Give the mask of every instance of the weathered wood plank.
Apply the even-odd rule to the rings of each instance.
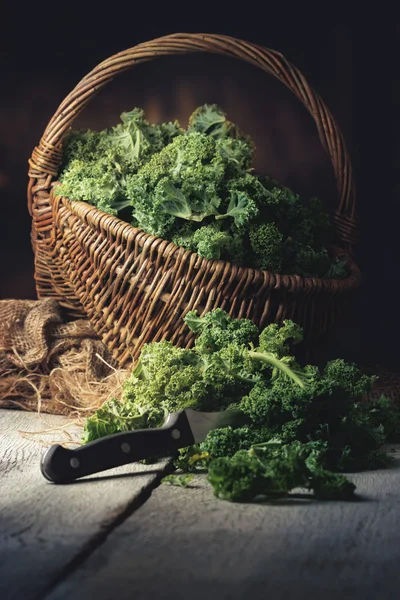
[[[400,596],[400,453],[398,449],[395,468],[351,476],[358,486],[359,500],[352,502],[315,502],[308,499],[296,499],[261,505],[231,504],[216,499],[205,480],[197,489],[183,489],[162,485],[155,490],[149,500],[117,529],[68,580],[61,583],[45,600],[80,600],[86,598],[127,600],[133,598],[144,600],[167,598],[178,600],[242,600],[246,598],[250,600],[298,600],[320,598],[327,600],[397,600]]]
[[[44,448],[34,439],[24,439],[18,430],[39,431],[48,427],[36,414],[17,411],[0,410],[0,596],[2,600],[31,599],[41,597],[50,586],[106,538],[110,530],[148,496],[156,483],[165,463],[156,466],[129,465],[90,477],[70,485],[58,486],[47,482],[40,473],[40,458]],[[45,422],[52,427],[60,426],[69,421],[64,417],[44,415]],[[52,442],[64,439],[55,431],[37,437]],[[73,432],[78,440],[82,430],[76,427]]]

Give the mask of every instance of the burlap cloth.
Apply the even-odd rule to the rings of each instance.
[[[119,369],[108,350],[95,333],[89,321],[83,320],[68,321],[63,315],[63,311],[58,302],[52,299],[37,300],[0,300],[0,407],[12,407],[58,414],[69,414],[75,410],[93,411],[111,396],[117,396],[122,382],[127,372]]]
[[[122,384],[129,371],[129,366],[124,370],[119,369],[108,350],[95,333],[88,320],[67,321],[60,306],[54,299],[37,300],[0,300],[0,407],[11,407],[57,414],[72,414],[75,410],[89,414],[110,398],[119,396]],[[362,368],[364,372],[380,376],[369,397],[377,397],[382,393],[400,404],[400,375],[378,365],[369,365]]]

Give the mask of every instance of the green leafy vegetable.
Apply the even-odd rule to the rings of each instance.
[[[255,174],[251,166],[255,150],[254,142],[228,119],[223,110],[215,104],[206,104],[193,111],[186,131],[177,123],[148,124],[142,109],[137,108],[121,114],[121,123],[101,132],[85,131],[70,131],[64,143],[63,156],[56,192],[73,200],[89,202],[101,210],[124,219],[146,232],[169,240],[207,259],[224,260],[236,264],[287,274],[296,274],[306,277],[345,278],[348,272],[345,261],[332,256],[328,249],[334,240],[332,224],[319,199],[313,197],[306,203],[293,191],[268,177]]]
[[[207,217],[211,215],[216,215],[220,200],[216,196],[210,195],[208,198],[205,190],[202,196],[198,195],[190,203],[181,190],[174,185],[168,179],[164,179],[159,182],[157,192],[158,197],[156,201],[158,202],[161,211],[167,214],[183,219],[191,221],[202,221]]]
[[[268,269],[274,272],[280,273],[283,267],[283,236],[273,221],[259,225],[252,225],[249,232],[249,237],[251,248],[255,255],[254,264],[261,269]]]
[[[113,127],[100,132],[71,130],[64,140],[63,155],[59,178],[60,183],[57,187],[57,194],[66,196],[74,200],[82,200],[94,205],[104,211],[115,215],[132,204],[126,193],[126,176],[135,171],[154,154],[170,143],[175,136],[181,135],[183,131],[177,122],[151,126],[145,119],[143,109],[137,108],[121,114],[121,122]]]
[[[316,498],[327,500],[349,500],[353,498],[355,485],[340,473],[335,473],[319,467],[312,467],[308,461],[312,450],[305,445],[298,444],[278,445],[266,443],[251,448],[247,451],[239,450],[231,457],[216,458],[209,465],[208,477],[217,497],[224,500],[233,501],[249,502],[266,498],[277,498],[286,496],[289,492],[296,488],[301,488],[313,491]]]
[[[287,320],[280,324],[271,323],[261,331],[249,319],[235,319],[220,308],[199,316],[194,310],[186,315],[185,324],[197,335],[193,349],[178,348],[168,341],[154,342],[144,346],[139,359],[125,383],[121,399],[108,402],[86,421],[84,442],[90,441],[109,434],[130,429],[162,426],[167,413],[190,407],[198,410],[213,411],[237,408],[248,418],[247,424],[237,428],[225,427],[210,431],[204,441],[194,446],[181,449],[175,461],[177,474],[205,471],[217,497],[231,501],[248,501],[285,496],[298,487],[320,499],[345,500],[353,498],[355,486],[345,477],[344,472],[385,467],[391,459],[381,448],[389,439],[398,440],[400,435],[400,409],[384,396],[366,402],[365,396],[373,387],[376,377],[364,375],[355,364],[339,359],[329,361],[323,369],[299,362],[293,351],[303,338],[303,331],[295,322]],[[182,486],[189,480],[174,477],[169,481]]]
[[[234,224],[239,227],[244,225],[250,221],[254,217],[259,213],[256,203],[244,192],[232,190],[231,193],[231,197],[225,214],[217,214],[215,218],[218,220],[225,219],[230,217],[234,220]]]
[[[160,426],[168,413],[188,408],[210,411],[222,409],[241,397],[244,392],[250,390],[259,368],[259,357],[253,359],[250,341],[257,333],[257,327],[249,320],[235,320],[218,308],[213,314],[214,326],[205,330],[198,338],[199,343],[195,351],[177,347],[168,341],[148,343],[143,347],[140,357],[131,374],[125,382],[121,401],[114,400],[104,406],[87,420],[85,427],[85,441],[90,441],[106,433],[111,432],[111,424],[106,428],[103,422],[108,411],[112,422],[113,432],[117,430],[119,425],[126,429]],[[303,386],[302,380],[288,366],[273,355],[266,355],[262,360],[282,371]],[[202,319],[193,312],[188,314],[187,321],[196,327],[196,319],[203,325]],[[214,348],[219,348],[218,352],[209,353],[209,333],[214,336]]]
[[[162,479],[162,483],[168,483],[171,485],[185,488],[190,487],[190,484],[194,477],[194,475],[189,473],[187,474],[179,475],[171,474],[166,476]]]

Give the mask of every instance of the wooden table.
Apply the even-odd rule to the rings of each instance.
[[[129,465],[61,487],[47,482],[40,473],[39,462],[44,448],[39,441],[60,441],[59,431],[25,436],[20,431],[36,432],[65,424],[66,418],[44,415],[46,426],[37,414],[0,410],[0,600],[49,600],[112,599],[237,600],[281,600],[324,599],[400,600],[400,447],[394,448],[395,462],[390,469],[353,475],[360,496],[353,502],[319,502],[296,498],[274,503],[252,505],[227,503],[216,499],[204,478],[195,488],[183,489],[159,483],[168,465],[166,460],[157,466]],[[80,435],[80,428],[75,428],[72,435]]]

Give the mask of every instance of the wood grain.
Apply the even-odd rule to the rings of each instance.
[[[155,466],[131,465],[108,471],[100,476],[92,476],[70,485],[56,486],[46,481],[40,473],[40,457],[45,448],[37,441],[43,439],[49,443],[65,440],[56,429],[46,434],[32,435],[30,440],[22,437],[20,430],[35,432],[69,423],[65,417],[44,415],[44,423],[37,414],[18,411],[0,410],[0,599],[5,600],[34,599],[43,597],[59,578],[63,578],[95,548],[105,540],[110,531],[149,496],[167,462]],[[77,440],[80,436],[81,428],[68,428]]]
[[[164,484],[155,490],[150,499],[115,531],[70,578],[53,591],[46,600],[78,600],[86,598],[127,600],[133,598],[143,600],[171,598],[175,600],[242,600],[246,598],[250,600],[298,600],[320,598],[327,600],[396,600],[400,596],[400,453],[398,448],[394,467],[387,470],[370,472],[351,476],[357,485],[359,496],[355,502],[316,502],[301,498],[260,505],[232,504],[217,500],[204,479],[198,488],[182,490]]]
[[[399,597],[400,521],[400,447],[396,446],[394,464],[390,469],[351,475],[357,486],[358,496],[355,502],[314,502],[306,495],[267,504],[232,504],[216,499],[204,477],[194,487],[184,490],[166,485],[156,487],[161,472],[152,466],[132,465],[66,486],[54,486],[43,479],[39,470],[40,455],[43,449],[37,441],[21,437],[20,430],[39,431],[44,426],[37,415],[15,411],[0,411],[0,598],[7,600],[77,600],[89,598],[122,600],[136,598],[142,600],[164,598],[200,600],[272,599],[299,600],[322,597],[326,600],[395,600]],[[46,415],[45,419],[50,428],[64,424],[66,418]],[[47,439],[61,437],[54,431],[47,434]],[[73,435],[81,435],[78,427]]]

